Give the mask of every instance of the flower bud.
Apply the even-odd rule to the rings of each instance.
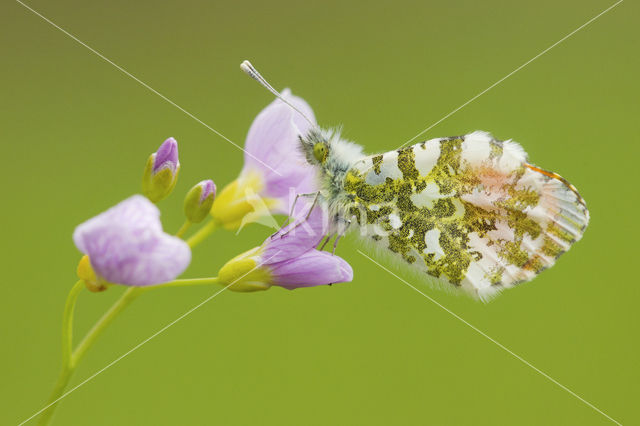
[[[218,276],[220,282],[224,287],[229,286],[227,289],[238,292],[252,292],[270,289],[272,278],[268,269],[260,266],[260,258],[261,248],[257,247],[237,256],[226,263],[219,271]]]
[[[177,141],[173,138],[169,138],[159,147],[158,151],[150,155],[145,168],[142,182],[143,192],[146,197],[153,202],[156,203],[165,198],[171,193],[176,183],[180,165],[178,157],[178,148]]]
[[[184,211],[188,221],[192,223],[200,223],[209,213],[213,204],[216,193],[216,186],[212,180],[203,180],[194,186],[187,194],[184,201]]]

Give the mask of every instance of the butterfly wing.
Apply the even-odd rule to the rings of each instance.
[[[580,239],[589,221],[589,214],[585,203],[573,185],[558,175],[529,164],[524,149],[514,141],[497,141],[485,132],[475,132],[461,137],[435,139],[402,149],[364,158],[358,162],[347,172],[343,184],[352,202],[348,214],[355,217],[366,235],[379,247],[412,268],[465,290],[482,299],[487,299],[501,290],[531,279],[548,267],[575,242]]]

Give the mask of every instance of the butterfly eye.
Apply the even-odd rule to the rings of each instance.
[[[320,163],[324,163],[326,159],[327,155],[327,147],[325,143],[323,142],[319,142],[314,145],[313,150],[313,154],[316,160],[320,162]]]

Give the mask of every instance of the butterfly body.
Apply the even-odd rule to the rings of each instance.
[[[525,151],[514,141],[498,141],[483,131],[458,137],[434,139],[386,153],[368,156],[362,153],[362,147],[340,138],[339,132],[316,129],[301,139],[301,146],[308,162],[316,167],[321,200],[328,208],[334,229],[339,229],[342,224],[355,222],[362,236],[383,252],[422,276],[434,278],[482,299],[488,299],[503,289],[531,279],[548,267],[576,241],[580,239],[588,223],[589,214],[584,201],[572,185],[555,173],[545,171],[528,163]]]

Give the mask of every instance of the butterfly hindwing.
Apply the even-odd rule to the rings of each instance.
[[[528,164],[525,151],[513,141],[497,141],[485,132],[475,132],[465,136],[435,139],[387,153],[367,157],[354,164],[344,178],[344,189],[353,201],[349,211],[368,236],[380,247],[414,269],[464,289],[481,298],[488,298],[502,289],[530,279],[549,266],[576,241],[580,239],[589,219],[588,209],[574,187],[558,175]]]

